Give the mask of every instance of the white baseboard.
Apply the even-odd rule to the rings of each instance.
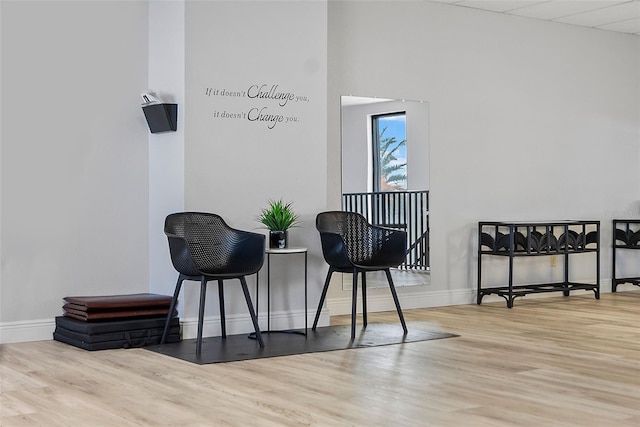
[[[0,344],[48,340],[52,340],[55,327],[55,319],[37,319],[37,320],[9,322],[0,323]]]
[[[402,295],[400,291],[402,288],[398,288],[398,296],[402,309],[409,309],[461,305],[476,304],[477,289],[464,289],[445,291],[426,291]],[[332,315],[343,315],[351,313],[351,297],[342,297],[340,298],[327,299],[328,314],[323,311],[323,318],[328,322],[329,313]],[[395,305],[390,293],[387,295],[381,295],[377,296],[369,295],[367,298],[367,306],[368,312],[389,311],[395,311]],[[611,279],[600,280],[600,293],[611,293]],[[521,298],[531,299],[558,296],[558,292],[531,294]],[[502,297],[494,295],[488,295],[483,298],[482,302],[493,302],[506,301]],[[359,297],[357,305],[357,311],[361,312],[362,307],[361,300]],[[595,281],[586,280],[582,283],[595,283]],[[593,291],[583,291],[591,293]]]
[[[55,327],[55,319],[39,319],[30,321],[6,322],[0,324],[0,344],[4,344],[35,341],[52,340]],[[304,309],[290,312],[271,312],[269,325],[272,330],[305,328]],[[228,335],[247,333],[255,331],[249,315],[226,315],[226,329]],[[206,317],[203,323],[203,336],[219,336],[221,332],[221,324],[219,316]],[[183,339],[188,339],[197,337],[197,318],[181,318],[180,321]],[[268,325],[267,316],[261,313],[258,320],[261,330],[266,330]],[[307,322],[310,329],[313,317]]]
[[[258,320],[259,326],[262,331],[266,331],[268,327],[272,330],[301,329],[305,327],[304,318],[304,310],[297,310],[288,312],[272,312],[268,323],[266,314],[260,314]],[[227,335],[233,335],[254,332],[253,323],[248,315],[242,315],[226,316],[226,329]],[[203,336],[221,336],[221,322],[219,316],[205,318],[203,325]],[[197,338],[197,318],[188,318],[186,319],[181,319],[182,333],[183,339]],[[313,319],[308,321],[309,329]]]
[[[476,304],[476,289],[460,289],[447,291],[428,291],[403,295],[399,290],[399,298],[402,309],[408,309],[471,304]],[[55,327],[55,319],[37,319],[35,320],[0,323],[0,344],[36,341],[51,340]],[[273,330],[305,328],[304,309],[285,312],[271,312],[270,327]],[[351,314],[351,297],[327,299],[327,309],[322,310],[318,326],[325,326],[329,324],[329,315]],[[253,332],[253,326],[249,316],[240,314],[226,317],[227,335]],[[367,301],[369,312],[388,311],[396,310],[392,297],[388,295],[369,295]],[[221,332],[219,316],[205,318],[203,336],[219,336]],[[197,318],[186,318],[181,320],[183,339],[195,338],[197,334]],[[600,281],[600,293],[611,293],[611,279]],[[259,318],[259,325],[262,331],[267,329],[267,318],[265,313],[260,313]],[[527,295],[527,299],[557,296],[557,292]],[[505,301],[502,297],[491,295],[484,297],[483,302]],[[308,327],[311,328],[315,313],[315,308],[309,308],[308,316]],[[619,287],[620,292],[625,288]],[[360,310],[361,303],[357,302]]]
[[[463,289],[464,290],[442,291],[429,291],[414,293],[404,296],[399,294],[398,296],[402,309],[408,309],[469,304],[475,302],[475,290]],[[395,311],[395,306],[391,294],[387,295],[368,295],[367,300],[367,306],[368,312],[391,311]],[[342,315],[351,313],[351,297],[337,298],[327,299],[327,303],[328,311],[333,315]],[[361,300],[359,297],[357,305],[359,313],[362,307]]]

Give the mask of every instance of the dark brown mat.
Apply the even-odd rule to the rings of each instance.
[[[400,325],[377,324],[373,323],[368,325],[366,329],[356,331],[356,337],[354,341],[350,340],[351,332],[350,326],[333,326],[317,328],[315,332],[309,329],[307,336],[295,333],[272,333],[263,332],[265,347],[261,349],[256,340],[249,338],[249,334],[230,335],[224,340],[220,337],[213,337],[203,338],[201,356],[195,355],[195,339],[189,339],[176,343],[144,347],[145,349],[183,360],[199,364],[219,363],[298,354],[399,344],[454,337],[458,335],[446,333],[417,330],[410,327],[408,334],[404,335]],[[296,330],[301,333],[305,330]]]
[[[69,307],[66,303],[63,307],[63,312],[64,316],[83,321],[112,320],[132,318],[164,316],[168,315],[169,308],[144,307],[137,309],[98,310],[88,311],[77,310]]]
[[[70,303],[75,305],[78,310],[84,308],[85,311],[111,309],[120,309],[146,307],[152,306],[155,307],[169,307],[173,297],[169,296],[147,293],[141,293],[137,294],[97,296],[70,296],[63,298],[66,303]]]

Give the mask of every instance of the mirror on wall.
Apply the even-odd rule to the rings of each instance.
[[[430,279],[429,250],[429,121],[428,106],[427,102],[356,96],[341,96],[341,136],[342,210],[361,213],[373,224],[402,229],[407,232],[408,244],[405,262],[392,272],[396,286],[427,285]],[[388,287],[384,273],[367,275],[367,287]],[[343,289],[350,289],[352,282],[351,275],[345,274],[343,278]]]

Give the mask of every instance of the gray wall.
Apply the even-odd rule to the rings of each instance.
[[[186,86],[185,177],[185,209],[219,213],[231,227],[267,234],[256,218],[269,199],[290,201],[303,222],[289,231],[290,245],[309,247],[309,306],[315,305],[319,297],[324,267],[319,250],[319,238],[314,226],[315,214],[324,209],[326,196],[326,4],[319,2],[218,1],[218,2],[186,2],[186,45],[185,54]],[[278,256],[272,258],[271,297],[272,326],[276,328],[304,326],[304,257],[300,256]],[[237,280],[227,284],[225,297],[229,332],[252,330],[242,292]],[[204,332],[219,333],[217,294],[210,291]],[[266,267],[260,274],[260,315],[266,328]],[[197,287],[185,291],[185,315],[196,315]],[[260,112],[265,116],[282,116],[283,122],[255,120]],[[278,93],[292,94],[295,98],[287,101],[270,98]],[[253,292],[256,280],[252,276],[248,281]],[[260,86],[265,97],[258,94]]]
[[[147,87],[147,4],[143,2],[36,2],[1,1],[1,150],[1,269],[0,318],[2,341],[51,338],[53,317],[61,314],[63,296],[146,292],[149,288],[148,269],[148,161],[147,130],[140,106],[140,94]]]
[[[602,276],[605,290],[610,283],[610,242],[612,217],[640,217],[640,182],[637,171],[640,147],[639,118],[640,39],[634,36],[546,22],[427,2],[335,2],[329,2],[328,176],[339,176],[340,142],[339,100],[341,95],[424,100],[430,104],[430,169],[431,283],[427,287],[399,289],[405,304],[423,306],[472,302],[476,277],[476,230],[478,220],[537,220],[590,219],[602,221]],[[547,259],[525,265],[518,279],[532,284],[561,273],[561,267],[551,271]],[[332,313],[348,311],[349,294],[336,285],[332,289],[329,306]],[[575,260],[575,279],[595,279],[593,259]],[[339,207],[340,184],[330,181],[328,205]],[[371,294],[381,308],[391,308],[386,289]],[[499,279],[501,268],[489,269],[488,282]]]
[[[173,57],[157,54],[158,27],[148,28],[148,2],[1,2],[1,166],[0,227],[1,261],[0,342],[49,338],[64,295],[171,292],[176,276],[166,265],[166,243],[157,226],[167,210],[183,208],[218,211],[235,227],[259,230],[255,216],[268,198],[292,199],[303,217],[303,227],[292,230],[292,244],[310,247],[309,306],[315,306],[325,271],[313,222],[316,212],[340,206],[340,94],[428,101],[430,114],[432,277],[430,286],[399,290],[404,307],[472,302],[475,279],[475,225],[480,219],[533,220],[580,218],[603,220],[603,242],[610,241],[610,220],[615,216],[639,216],[639,162],[640,78],[638,37],[422,2],[187,2],[183,13],[165,12],[179,21],[166,25],[186,40]],[[181,104],[183,135],[175,135],[175,148],[164,139],[150,138],[140,107],[139,93],[156,84]],[[282,323],[301,321],[300,266],[292,259],[274,277],[283,292],[273,308]],[[269,100],[204,97],[205,88],[244,89],[264,82],[309,98],[309,103],[279,107]],[[213,117],[215,111],[247,112],[258,105],[302,120],[272,129]],[[231,323],[239,329],[248,329],[242,299],[230,303]],[[184,179],[184,194],[174,186],[163,198],[162,169]],[[349,296],[333,285],[330,305],[331,313],[344,312]],[[371,291],[371,309],[388,308],[388,290]],[[195,315],[193,290],[186,291],[183,316],[190,323]],[[180,77],[180,65],[172,64],[175,80],[154,70],[163,63],[184,62],[184,78]],[[524,279],[534,281],[549,268],[547,264],[527,269]],[[610,277],[609,250],[604,247],[602,279]],[[216,304],[210,304],[208,330],[216,332]],[[576,267],[588,278],[592,275],[589,261]]]

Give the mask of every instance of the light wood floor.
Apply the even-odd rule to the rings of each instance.
[[[7,426],[429,426],[640,426],[640,289],[604,295],[598,302],[591,293],[535,299],[517,299],[513,310],[501,303],[408,310],[404,312],[410,327],[459,333],[457,338],[382,347],[328,352],[204,366],[188,363],[142,349],[89,352],[53,341],[1,345],[0,425]],[[370,321],[397,323],[395,312],[371,316]],[[348,324],[350,318],[340,317],[335,322]]]

